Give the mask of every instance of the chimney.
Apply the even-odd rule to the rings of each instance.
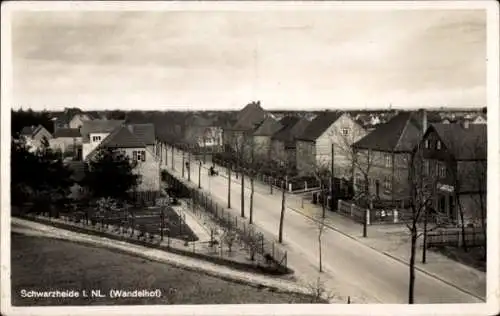
[[[423,128],[422,134],[426,134],[425,133],[427,129],[428,122],[427,121],[427,112],[424,108],[424,110],[422,110],[422,130]]]

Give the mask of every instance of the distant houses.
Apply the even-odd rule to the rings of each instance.
[[[35,151],[42,147],[42,142],[45,140],[48,144],[52,137],[51,133],[47,129],[41,125],[36,126],[27,126],[22,129],[20,133],[20,137],[24,140],[30,151]]]
[[[91,120],[96,118],[89,113],[85,113],[81,110],[77,108],[65,108],[64,112],[60,113],[52,119],[54,126],[54,132],[61,128],[72,129],[77,129],[82,128],[83,122]]]
[[[271,116],[267,116],[255,129],[253,133],[253,143],[251,144],[252,148],[249,150],[253,150],[254,157],[257,159],[261,159],[270,160],[271,146],[272,144],[271,139],[274,134],[284,127],[283,126],[280,121],[277,120]]]

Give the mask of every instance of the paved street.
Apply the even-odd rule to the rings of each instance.
[[[360,302],[407,303],[409,266],[382,254],[359,242],[331,229],[326,229],[323,235],[323,267],[325,272],[320,275],[329,288],[333,289],[340,294],[354,296]],[[284,226],[284,246],[288,253],[288,263],[300,279],[306,282],[312,282],[318,275],[318,231],[316,223],[300,214],[287,208]],[[421,272],[416,271],[415,303],[465,303],[482,302],[476,298]],[[281,197],[278,193],[271,195],[260,185],[254,195],[254,222],[265,234],[277,237],[281,204]],[[209,177],[206,168],[201,171],[201,186],[216,198],[223,202],[222,206],[227,206],[227,179],[221,176]],[[231,183],[232,211],[236,214],[240,214],[240,185]],[[174,174],[180,177],[182,168],[182,156],[177,151],[174,158],[175,168]],[[191,182],[198,184],[198,167],[197,162],[191,161]],[[250,191],[247,187],[245,191],[246,201],[244,208],[248,208]],[[171,151],[168,151],[168,170],[172,172],[171,159]],[[245,210],[248,218],[248,209]]]

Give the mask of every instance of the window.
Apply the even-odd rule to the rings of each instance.
[[[384,182],[383,187],[384,185],[384,191],[390,191],[392,190],[392,186],[391,177],[389,176],[385,176],[384,178]]]
[[[425,142],[425,148],[428,148],[426,149],[430,148],[429,144],[430,146],[430,143],[428,139],[426,139]]]
[[[92,140],[93,142],[97,142],[101,140],[101,136],[92,136]]]
[[[430,175],[430,164],[428,160],[425,160],[423,164],[423,170],[424,168],[423,172],[425,176]]]
[[[146,161],[146,152],[143,150],[139,150],[141,151],[133,151],[133,160],[136,161]]]
[[[438,168],[439,172],[439,177],[444,178],[446,177],[446,166],[443,164],[439,164]]]
[[[440,140],[437,140],[436,143],[436,147],[439,151],[441,148],[441,144]]]
[[[385,157],[385,167],[391,167],[392,163],[392,158],[390,154],[386,154]]]
[[[350,131],[350,129],[348,128],[341,128],[341,132],[342,136],[348,136]]]

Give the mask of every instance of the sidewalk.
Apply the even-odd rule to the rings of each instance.
[[[410,248],[409,231],[405,224],[369,225],[367,229],[367,238],[362,237],[363,226],[342,215],[326,210],[325,225],[341,233],[366,245],[375,250],[406,264],[409,264]],[[427,251],[427,263],[422,265],[422,238],[419,238],[417,246],[416,259],[416,268],[422,272],[432,276],[448,284],[466,291],[470,294],[480,298],[485,299],[486,295],[486,273],[467,266],[446,257],[438,253],[431,251]],[[304,208],[302,208],[300,202],[296,201],[286,205],[288,208],[318,222],[321,218],[322,210],[320,206],[304,201]]]
[[[30,235],[48,237],[77,242],[114,249],[153,260],[170,264],[174,266],[196,271],[200,271],[213,276],[254,286],[262,286],[274,288],[286,292],[296,292],[306,294],[310,294],[310,290],[295,283],[287,280],[235,270],[228,267],[222,266],[199,260],[171,253],[127,243],[90,235],[82,234],[45,225],[13,217],[11,220],[12,226],[12,232]],[[344,303],[345,301],[335,299],[332,303]]]
[[[405,264],[409,264],[410,250],[410,242],[408,229],[405,224],[369,225],[366,238],[362,237],[363,226],[344,216],[327,210],[325,224],[331,229],[338,231],[346,236],[366,245],[373,249]],[[448,284],[466,291],[470,294],[482,299],[486,298],[486,273],[462,264],[433,251],[427,251],[426,258],[427,264],[422,264],[422,237],[417,240],[416,269]],[[295,194],[287,193],[286,204],[288,208],[309,218],[317,221],[321,218],[322,208],[305,200],[302,207],[302,196]],[[260,193],[270,194],[269,186],[258,180],[254,180],[254,189]],[[216,165],[219,175],[227,178],[227,169]],[[237,179],[232,175],[232,182],[241,185],[241,176]],[[250,188],[249,181],[245,181],[245,188]]]

